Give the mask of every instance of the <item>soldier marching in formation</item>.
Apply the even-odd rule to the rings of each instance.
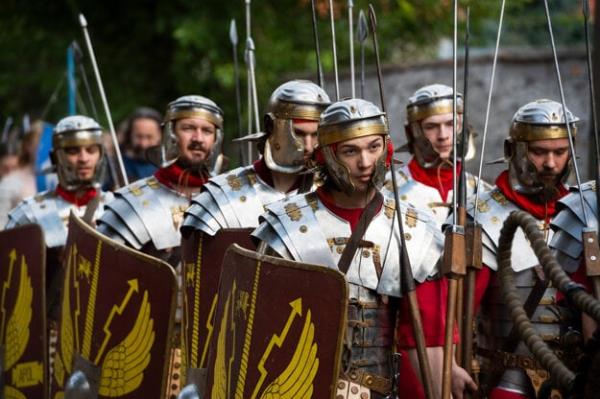
[[[263,129],[236,141],[257,143],[260,158],[229,172],[221,148],[225,137],[223,110],[206,96],[186,95],[168,103],[163,122],[158,171],[111,193],[100,190],[106,159],[100,124],[85,115],[60,119],[53,132],[51,158],[59,186],[25,200],[10,212],[0,245],[0,256],[10,259],[10,267],[0,269],[0,397],[24,398],[34,385],[43,398],[297,398],[324,397],[342,399],[483,397],[492,399],[593,397],[598,394],[584,385],[593,382],[600,340],[595,332],[600,316],[600,260],[597,181],[570,187],[566,184],[577,161],[574,151],[577,118],[560,102],[544,99],[527,102],[514,114],[503,150],[508,169],[499,174],[493,187],[469,173],[463,173],[463,223],[452,210],[458,194],[458,176],[475,149],[470,128],[459,140],[467,100],[454,88],[439,83],[422,86],[407,100],[405,129],[410,161],[395,172],[394,149],[382,94],[381,108],[359,97],[332,101],[322,86],[305,80],[289,80],[272,91],[263,120]],[[446,270],[447,258],[457,264],[479,252],[483,265],[470,286],[476,322],[454,332],[454,285],[458,269]],[[456,361],[453,353],[467,336],[475,338],[470,359]],[[32,255],[14,241],[30,233],[33,248],[46,248],[46,255]],[[467,242],[459,254],[449,238],[459,235]],[[469,222],[481,231],[481,240],[464,233]],[[517,218],[524,229],[513,232]],[[22,225],[40,225],[25,231]]]

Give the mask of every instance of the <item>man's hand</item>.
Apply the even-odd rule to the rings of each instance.
[[[470,392],[474,392],[477,390],[477,386],[466,370],[457,365],[454,361],[453,363],[452,370],[452,395],[453,399],[462,399],[465,390],[469,390]]]

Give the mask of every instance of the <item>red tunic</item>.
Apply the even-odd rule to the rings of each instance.
[[[416,294],[422,320],[426,346],[431,347],[439,347],[444,345],[445,334],[448,284],[446,278],[426,281],[416,286]],[[402,356],[400,366],[400,378],[399,385],[404,398],[426,398],[420,381],[411,364],[406,350],[416,347],[407,299],[402,299],[400,303],[400,311],[397,332],[397,345]],[[443,199],[447,200],[448,194],[453,188],[453,179],[452,168],[444,167],[424,168],[413,158],[408,165],[413,178],[418,182],[437,189]],[[454,342],[458,343],[458,334],[455,328]],[[460,172],[460,163],[457,167],[457,171]]]

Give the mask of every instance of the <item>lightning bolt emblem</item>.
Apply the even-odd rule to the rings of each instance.
[[[121,315],[125,309],[134,293],[139,292],[139,286],[138,279],[134,279],[127,281],[129,288],[127,292],[120,305],[114,305],[110,312],[108,317],[103,327],[103,330],[105,334],[105,337],[98,352],[94,362],[95,364],[99,364],[101,358],[112,335],[112,334],[109,328],[115,315]]]
[[[264,382],[268,374],[268,372],[264,366],[272,351],[275,345],[279,348],[281,348],[286,339],[289,332],[294,321],[297,316],[302,316],[302,298],[297,298],[297,299],[289,303],[291,310],[283,329],[280,334],[274,334],[269,342],[265,351],[259,362],[257,367],[260,373],[260,377],[256,385],[251,398],[253,399],[257,397],[258,393]]]

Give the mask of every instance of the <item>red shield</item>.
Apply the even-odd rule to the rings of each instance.
[[[141,398],[157,397],[157,392],[164,392],[170,338],[172,331],[177,286],[173,269],[165,263],[116,243],[98,233],[71,213],[69,224],[69,235],[65,249],[63,268],[64,275],[60,317],[58,328],[58,344],[54,364],[54,375],[52,379],[52,398],[63,393],[67,382],[82,358],[98,376],[97,387],[98,397]]]
[[[45,247],[43,234],[40,226],[32,224],[0,232],[0,341],[3,348],[2,359],[4,387],[3,397],[18,398],[47,398],[47,337],[45,307]]]
[[[216,308],[218,286],[222,263],[226,252],[230,245],[235,243],[245,248],[254,249],[254,245],[250,238],[251,228],[220,229],[215,236],[210,236],[200,231],[196,231],[182,241],[181,249],[183,270],[183,288],[184,292],[183,305],[184,309],[183,318],[183,326],[184,334],[183,345],[184,361],[187,368],[205,368],[208,352],[208,344],[213,328],[214,313]]]
[[[337,271],[319,266],[314,266],[257,254],[234,245],[227,253],[223,265],[208,364],[207,391],[214,398],[241,398],[298,397],[333,398],[339,371],[342,338],[345,327],[347,300],[347,287],[344,276]]]

